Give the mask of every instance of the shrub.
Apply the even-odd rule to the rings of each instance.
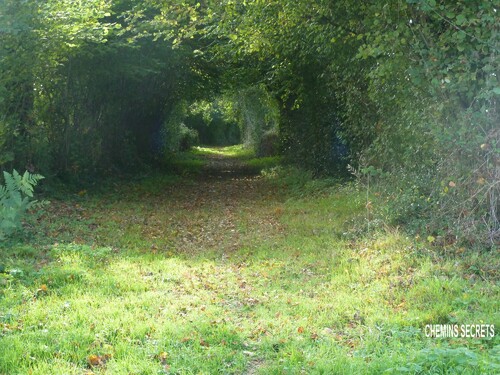
[[[265,132],[262,136],[259,141],[257,153],[258,156],[263,157],[274,156],[278,154],[279,138],[279,133],[275,130],[270,130]]]
[[[199,136],[198,131],[187,126],[184,121],[187,115],[188,108],[186,102],[183,101],[175,105],[168,117],[163,124],[160,137],[164,146],[164,151],[167,153],[174,153],[180,151],[185,151],[198,144],[199,142]]]
[[[40,205],[41,203],[33,199],[34,186],[44,177],[37,174],[32,174],[27,171],[21,176],[15,169],[12,174],[3,171],[5,184],[0,186],[0,239],[2,240],[11,235],[22,228],[22,221],[26,213],[29,209]]]
[[[188,128],[187,126],[182,123],[179,128],[179,134],[180,138],[179,143],[179,150],[182,151],[186,151],[188,150],[199,143],[199,138],[198,133],[196,130]]]

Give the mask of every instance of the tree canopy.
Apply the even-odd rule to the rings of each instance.
[[[499,68],[499,2],[474,0],[453,2],[429,0],[370,1],[281,0],[163,1],[100,0],[84,1],[56,0],[4,0],[0,5],[0,163],[3,169],[26,168],[49,175],[75,176],[138,168],[160,154],[167,144],[180,148],[179,134],[189,137],[189,121],[197,114],[179,111],[202,102],[219,103],[216,112],[240,126],[241,134],[252,134],[254,146],[268,131],[278,133],[281,151],[287,159],[323,175],[345,173],[348,164],[360,174],[375,170],[392,188],[387,195],[405,209],[395,216],[403,222],[409,213],[425,218],[428,212],[446,212],[455,230],[481,226],[492,242],[499,238],[499,190],[500,168],[498,99],[500,95]]]

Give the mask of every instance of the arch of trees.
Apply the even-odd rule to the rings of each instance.
[[[288,160],[321,174],[342,173],[348,164],[359,175],[370,174],[384,182],[398,222],[411,215],[424,218],[439,211],[451,218],[448,225],[461,232],[480,227],[492,242],[499,241],[500,138],[498,100],[500,95],[499,68],[499,1],[464,0],[453,2],[434,0],[408,0],[363,2],[343,0],[202,0],[196,1],[70,0],[4,0],[0,5],[0,164],[3,169],[33,169],[48,176],[105,173],[118,169],[131,169],[149,161],[161,150],[180,148],[201,122],[221,128],[226,136],[231,123],[241,126],[221,144],[242,137],[255,146],[268,132],[279,135],[281,151]]]

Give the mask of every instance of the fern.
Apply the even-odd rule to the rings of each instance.
[[[32,174],[27,171],[21,176],[15,169],[12,174],[3,171],[5,185],[0,185],[0,240],[4,239],[22,228],[22,221],[28,210],[44,204],[33,199],[34,188],[40,180],[45,178],[38,174]]]

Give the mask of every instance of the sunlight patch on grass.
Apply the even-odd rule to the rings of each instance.
[[[254,156],[254,151],[250,148],[244,145],[240,144],[240,145],[227,146],[223,147],[207,146],[197,146],[192,148],[192,153],[196,155],[217,155],[234,158],[250,158]]]
[[[69,217],[54,217],[43,232],[64,234],[62,240],[78,234],[80,243],[56,240],[39,235],[31,245],[13,244],[1,248],[4,272],[0,274],[0,374],[95,374],[244,373],[267,374],[297,374],[460,373],[469,374],[498,372],[498,336],[491,339],[429,339],[422,334],[425,324],[500,324],[500,302],[497,275],[498,259],[487,253],[453,254],[430,246],[397,230],[373,229],[368,235],[365,231],[363,197],[353,188],[303,181],[302,186],[315,186],[312,194],[288,194],[286,200],[273,194],[278,188],[261,178],[251,184],[238,200],[230,200],[226,190],[215,200],[216,189],[182,200],[176,187],[166,192],[147,181],[116,191],[115,200],[106,195],[88,197],[73,208],[67,201],[58,211]],[[178,246],[185,244],[197,249],[184,254]],[[226,241],[235,239],[235,245],[226,246]],[[210,243],[215,235],[225,234]]]
[[[203,168],[207,163],[201,156],[191,151],[186,151],[184,152],[170,153],[165,156],[163,162],[164,167],[170,172],[182,176],[187,176],[200,174]]]
[[[281,164],[283,160],[283,158],[279,156],[269,156],[271,157],[266,157],[254,158],[247,160],[247,164],[249,167],[259,171],[275,167]]]

